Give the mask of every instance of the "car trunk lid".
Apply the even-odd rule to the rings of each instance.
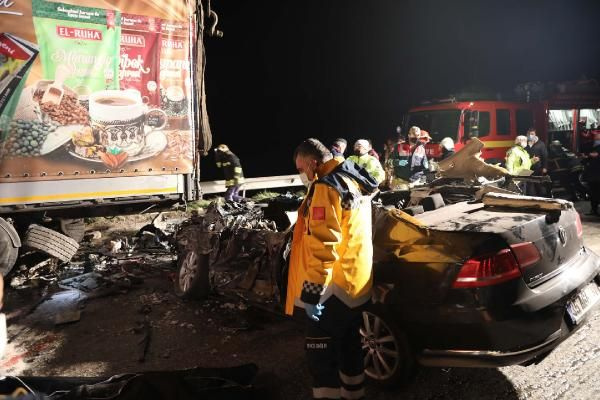
[[[581,226],[577,212],[572,208],[564,210],[541,210],[522,208],[518,210],[510,207],[488,207],[480,203],[458,203],[430,212],[419,215],[418,219],[432,229],[446,231],[478,232],[493,233],[500,235],[512,249],[520,263],[523,279],[529,287],[535,287],[560,273],[562,269],[568,266],[568,261],[578,254],[583,247]],[[539,252],[539,258],[529,256],[526,263],[520,256],[519,248],[532,248],[519,246],[531,242]]]

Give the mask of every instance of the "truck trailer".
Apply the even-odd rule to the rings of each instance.
[[[74,255],[84,232],[83,218],[95,216],[111,216],[167,207],[199,198],[199,158],[212,145],[204,92],[204,36],[218,36],[216,14],[200,0],[94,0],[66,1],[25,0],[0,4],[0,201],[0,271],[4,276],[12,269],[21,247],[41,251],[67,262]]]

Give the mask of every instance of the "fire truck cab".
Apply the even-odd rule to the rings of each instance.
[[[530,127],[534,127],[536,120],[541,120],[541,111],[536,108],[534,104],[502,101],[454,101],[450,100],[436,104],[425,105],[411,109],[405,120],[405,125],[407,129],[412,126],[417,126],[427,131],[432,139],[426,146],[427,155],[431,158],[438,158],[442,155],[438,144],[445,136],[454,139],[456,151],[461,149],[470,138],[477,137],[485,143],[482,156],[491,162],[503,162],[506,152],[512,145],[516,136],[520,134],[525,134]]]
[[[446,137],[454,139],[456,150],[460,150],[470,138],[477,137],[485,143],[482,157],[491,163],[500,163],[504,161],[506,152],[513,144],[516,136],[526,134],[529,128],[534,127],[539,137],[547,144],[557,140],[565,147],[575,153],[588,153],[592,148],[600,143],[600,88],[596,82],[584,84],[573,82],[568,83],[539,86],[533,94],[529,89],[521,91],[521,95],[516,97],[524,100],[514,101],[497,100],[495,95],[487,96],[468,94],[425,103],[409,110],[404,119],[404,133],[412,126],[417,126],[428,132],[432,140],[425,146],[428,157],[435,159],[441,157],[439,142]]]

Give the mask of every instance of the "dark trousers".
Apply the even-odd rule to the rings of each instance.
[[[298,308],[294,311],[303,313],[306,326],[306,342],[305,346],[308,365],[313,381],[313,399],[364,399],[364,355],[362,351],[362,343],[359,331],[361,325],[363,306],[351,309],[333,295],[323,304],[325,308],[318,322],[310,319],[306,316],[304,310]]]
[[[591,209],[591,213],[597,214],[598,212],[598,207],[600,204],[600,182],[590,182],[588,183],[589,189],[590,201]]]
[[[544,197],[548,197],[547,191],[546,187],[544,183],[532,182],[527,182],[526,189],[526,194],[529,196]]]
[[[238,202],[242,201],[243,197],[239,196],[240,186],[241,185],[233,185],[235,186],[231,186],[227,187],[227,189],[225,193],[225,200],[230,201]]]

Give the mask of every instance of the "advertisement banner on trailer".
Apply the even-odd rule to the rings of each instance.
[[[0,3],[0,182],[89,178],[93,175],[107,177],[145,174],[188,173],[192,171],[194,152],[192,51],[195,35],[193,5],[185,0],[96,0],[74,1],[16,0]]]

